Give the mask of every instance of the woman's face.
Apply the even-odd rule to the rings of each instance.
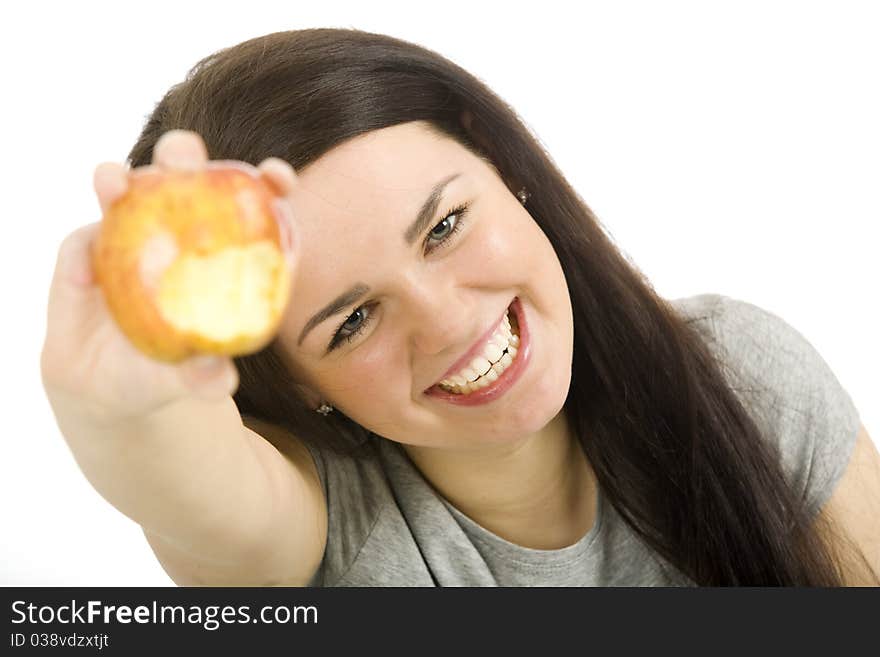
[[[297,245],[297,264],[293,274],[293,294],[278,337],[293,373],[317,399],[325,400],[370,431],[401,443],[421,446],[467,448],[510,442],[542,429],[562,408],[570,384],[573,334],[572,311],[566,282],[554,249],[520,201],[509,191],[495,169],[453,140],[430,132],[422,123],[412,122],[364,134],[335,148],[298,173],[299,181],[291,194]],[[497,381],[471,394],[433,395],[439,382],[461,372],[460,362],[472,363],[474,354],[497,358],[498,351],[484,349],[488,339],[516,298],[524,318],[519,349],[507,368],[496,364]],[[491,339],[501,351],[508,344],[502,327]],[[456,402],[479,400],[491,391],[490,399],[474,404]],[[427,203],[435,190],[441,190],[433,203]],[[425,220],[412,230],[420,213]],[[448,213],[461,205],[467,210]]]

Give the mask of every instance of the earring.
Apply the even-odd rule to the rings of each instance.
[[[333,409],[333,407],[325,402],[318,408],[314,410],[318,413],[326,417]]]
[[[524,186],[517,194],[518,198],[523,205],[525,205],[530,196],[529,192],[528,192]]]

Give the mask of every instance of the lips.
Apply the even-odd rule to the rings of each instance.
[[[511,306],[507,306],[501,315],[481,336],[471,347],[469,350],[453,363],[451,367],[439,378],[437,383],[442,380],[446,379],[460,371],[469,364],[477,356],[481,355],[488,340],[495,332],[499,327],[508,311]]]
[[[492,402],[502,397],[520,381],[529,367],[531,359],[531,332],[520,300],[515,298],[509,309],[512,324],[515,320],[519,332],[520,344],[517,354],[512,361],[492,383],[471,392],[464,394],[445,390],[442,385],[436,384],[424,392],[428,397],[460,407],[476,407]]]

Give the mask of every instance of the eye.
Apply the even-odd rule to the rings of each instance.
[[[441,240],[445,238],[451,231],[457,223],[457,218],[454,214],[446,217],[430,231],[429,237],[434,239]],[[450,219],[455,218],[455,221]]]
[[[327,348],[328,352],[334,350],[341,342],[349,342],[364,330],[371,320],[372,316],[372,305],[364,305],[359,307],[350,315],[346,319],[338,328],[335,332],[331,341]]]
[[[430,253],[438,248],[447,244],[452,236],[460,230],[464,224],[464,218],[467,213],[469,205],[465,203],[455,207],[445,213],[444,218],[434,226],[425,239],[426,253]]]
[[[450,243],[452,236],[464,227],[464,218],[470,206],[467,202],[451,209],[444,214],[443,219],[434,226],[428,234],[425,240],[426,253],[430,253]],[[336,348],[342,343],[351,341],[361,333],[371,321],[373,316],[372,311],[374,304],[366,304],[355,309],[337,329],[325,351],[330,352]]]

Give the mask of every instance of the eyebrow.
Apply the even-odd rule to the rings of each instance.
[[[418,212],[416,217],[404,233],[403,238],[408,246],[412,246],[420,234],[425,231],[435,215],[445,187],[454,180],[461,176],[461,173],[455,173],[447,177],[436,184]],[[359,282],[337,297],[309,319],[302,330],[297,341],[297,346],[300,346],[310,331],[327,319],[337,314],[356,302],[370,291],[370,287],[362,282]]]

